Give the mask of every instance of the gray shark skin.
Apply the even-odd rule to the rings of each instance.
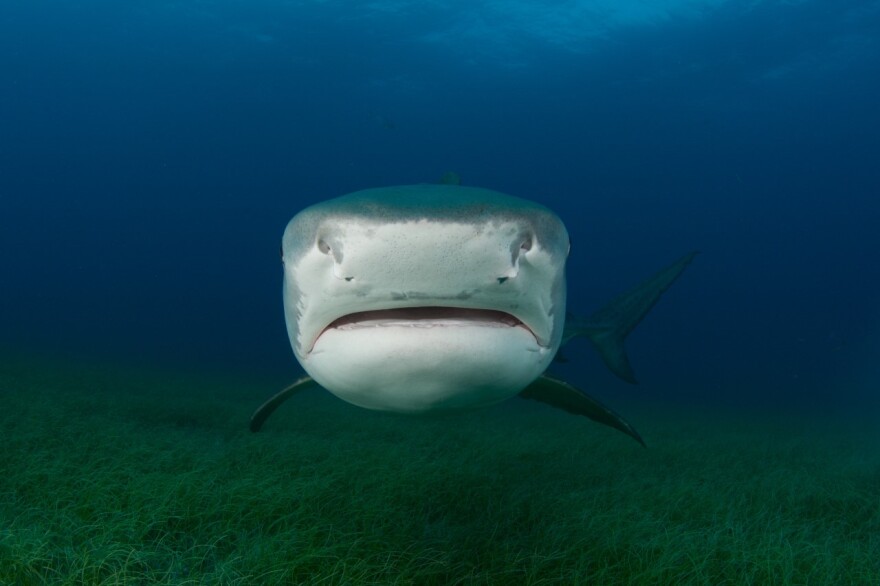
[[[565,263],[570,247],[565,225],[552,211],[534,202],[492,191],[448,183],[440,185],[410,185],[360,191],[308,207],[291,220],[282,239],[285,317],[293,353],[308,374],[272,397],[257,409],[251,418],[250,431],[259,431],[274,410],[297,392],[320,386],[348,402],[370,409],[407,413],[453,412],[491,405],[515,396],[539,401],[621,431],[645,446],[636,429],[611,409],[578,388],[544,373],[562,346],[576,336],[587,336],[610,370],[627,382],[636,382],[624,348],[625,339],[696,256],[693,251],[611,301],[586,319],[566,314]]]

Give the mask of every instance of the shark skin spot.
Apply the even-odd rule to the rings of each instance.
[[[480,293],[481,289],[475,289],[471,290],[465,290],[453,295],[440,295],[427,293],[420,291],[394,292],[390,294],[391,301],[417,300],[434,301],[442,302],[443,301],[456,301],[467,300],[472,298]]]

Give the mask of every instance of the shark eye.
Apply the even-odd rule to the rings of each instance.
[[[530,235],[525,237],[520,245],[520,249],[525,252],[531,250],[533,243],[532,235],[531,237]]]
[[[317,242],[317,247],[320,252],[324,254],[330,254],[331,250],[329,245],[323,239],[319,239]]]

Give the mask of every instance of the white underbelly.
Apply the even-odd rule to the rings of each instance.
[[[302,364],[309,375],[322,386],[345,401],[369,409],[409,413],[468,409],[493,404],[517,394],[544,371],[553,357],[552,350],[538,345],[533,334],[523,327],[512,327],[508,324],[441,322],[412,324],[404,321],[365,322],[352,327],[333,328],[324,332]]]

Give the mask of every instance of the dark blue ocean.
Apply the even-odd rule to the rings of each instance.
[[[475,2],[465,0],[345,2],[258,0],[40,2],[3,0],[0,17],[0,347],[20,353],[258,375],[281,385],[299,375],[285,332],[281,300],[280,236],[289,218],[309,204],[364,188],[437,181],[447,171],[457,172],[464,183],[535,200],[555,210],[567,224],[574,245],[569,262],[569,310],[585,315],[692,248],[702,253],[627,341],[640,386],[630,387],[607,373],[587,342],[574,342],[558,371],[613,404],[621,399],[766,408],[860,409],[879,406],[880,366],[880,3],[875,0],[729,1],[724,0]]]

